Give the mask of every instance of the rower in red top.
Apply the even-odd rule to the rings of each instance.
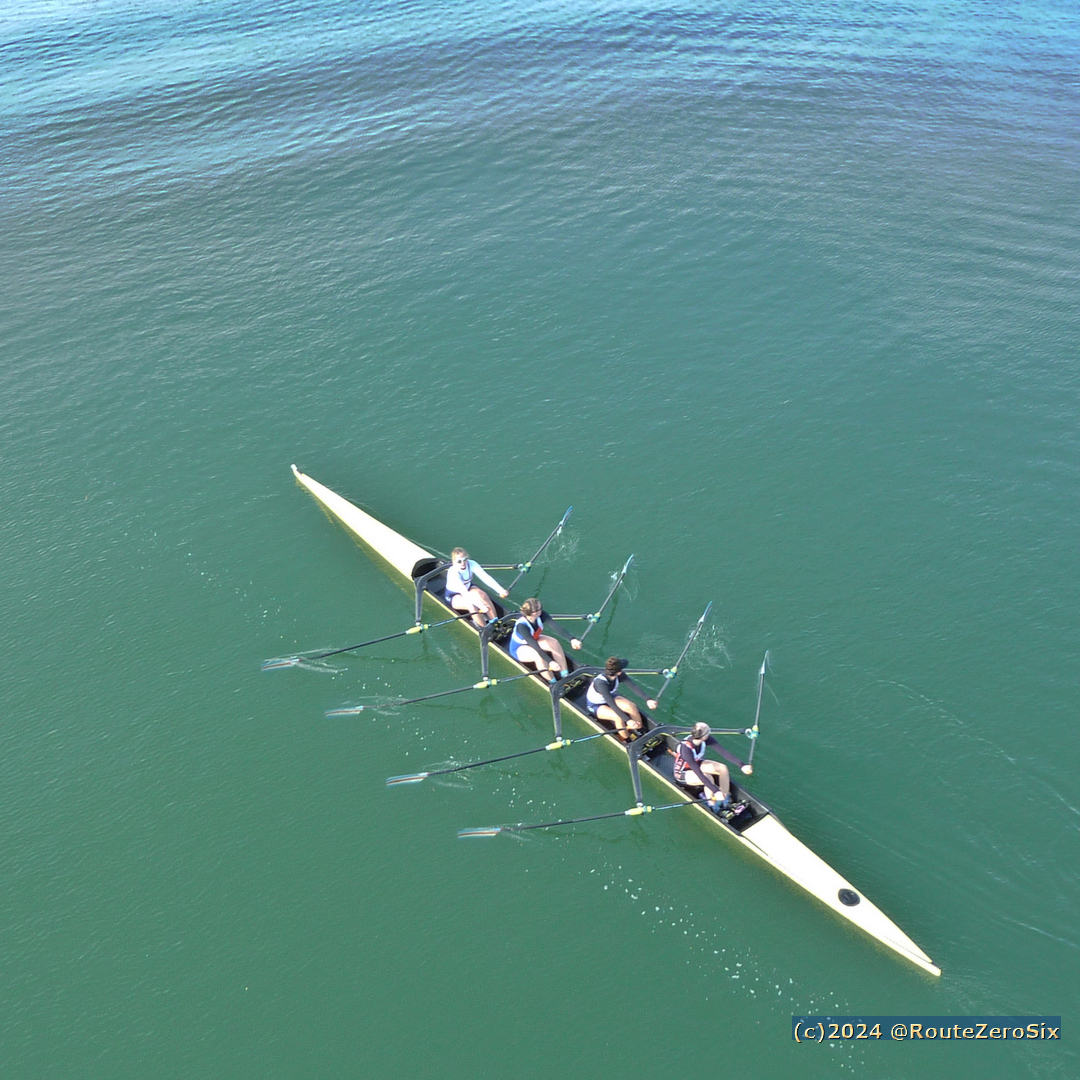
[[[726,809],[731,805],[730,794],[730,775],[726,764],[705,758],[707,747],[720,745],[712,736],[710,727],[704,723],[696,723],[687,738],[679,743],[674,769],[675,781],[691,789],[701,788],[700,796],[712,804],[715,809]]]

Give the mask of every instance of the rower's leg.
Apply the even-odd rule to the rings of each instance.
[[[596,711],[597,718],[613,726],[620,739],[626,742],[632,741],[635,724],[632,719],[628,726],[615,710],[606,705],[600,705]],[[617,702],[621,703],[621,698],[616,698]],[[636,724],[640,728],[640,719]]]
[[[557,639],[549,635],[542,635],[537,639],[538,645],[553,659],[552,669],[561,673],[567,670],[566,656],[561,644]]]
[[[688,768],[681,783],[696,798],[706,798],[706,790],[698,780],[695,774]],[[728,793],[722,786],[718,777],[714,775],[708,767],[712,762],[702,763],[702,770],[712,781],[715,785],[721,789],[721,794],[727,799]]]
[[[641,730],[643,725],[640,711],[635,703],[622,696],[616,696],[615,700],[621,710],[631,718],[628,726],[635,730]]]
[[[467,595],[458,593],[451,596],[451,606],[455,611],[464,612],[472,612],[474,609]]]
[[[484,590],[475,587],[470,590],[469,594],[478,612],[486,616],[487,620],[495,619],[497,613],[492,600]]]
[[[705,761],[702,766],[703,771],[712,777],[721,790],[725,798],[730,795],[730,776],[729,771],[726,765],[722,763],[713,761]]]
[[[471,613],[472,621],[479,629],[487,625],[488,619],[482,607],[477,605],[473,597],[473,592],[478,590],[472,590],[466,594],[454,594],[451,601],[452,608],[457,611]]]
[[[527,646],[519,646],[516,658],[518,662],[532,667],[540,674],[547,679],[549,683],[555,681],[548,670],[547,656],[534,648]]]

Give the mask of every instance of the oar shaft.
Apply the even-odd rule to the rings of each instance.
[[[473,690],[484,689],[530,677],[533,673],[527,673],[503,679],[496,679],[486,678],[474,684],[412,699],[407,699],[379,704],[357,706],[327,711],[326,715],[332,717],[347,715],[354,715],[364,711],[376,711],[387,708],[393,708],[420,703]]]
[[[628,559],[617,576],[615,581],[600,607],[596,612],[587,616],[589,624],[582,633],[579,640],[583,641],[599,621],[604,610],[616,592],[623,580],[634,558],[633,553]]]
[[[546,751],[552,751],[568,747],[577,743],[586,742],[599,737],[607,733],[602,733],[575,739],[558,739],[546,745],[515,753],[451,768],[429,773],[430,776],[441,775],[458,772],[474,768],[502,762]]]
[[[521,579],[532,567],[535,562],[543,553],[550,544],[561,532],[572,511],[572,506],[567,509],[559,523],[530,559],[517,567],[518,573],[507,589],[509,593]]]
[[[526,831],[542,829],[608,819],[627,816],[627,810],[617,812],[556,821],[545,823],[504,826],[505,831]]]
[[[452,618],[431,624],[418,624],[403,631],[381,637],[350,646],[327,651],[302,658],[308,660],[318,660],[360,649],[372,645],[396,639],[405,636],[415,635],[434,628],[440,627],[467,617],[471,613],[466,613]],[[293,659],[299,661],[302,657],[297,657]]]
[[[492,764],[499,763],[547,751],[553,751],[602,737],[606,732],[575,739],[561,738],[543,746],[498,757],[470,763],[454,767],[406,776],[392,777],[387,780],[388,786],[435,776],[452,774]]]
[[[677,674],[679,666],[700,633],[712,606],[712,602],[710,602],[692,630],[686,643],[675,664],[663,672],[665,681],[656,696],[655,700],[659,701],[668,686]]]
[[[459,838],[493,835],[501,831],[519,832],[543,829],[622,817],[634,817],[664,810],[694,805],[694,801],[684,801],[655,807],[643,805],[638,805],[622,811],[543,823],[500,826],[492,829],[470,829],[460,830],[458,834]]]
[[[769,652],[766,651],[759,673],[759,686],[754,723],[749,735],[751,742],[751,746],[745,771],[752,771],[752,764],[759,732],[759,720],[763,694],[764,681],[769,659]]]
[[[753,728],[757,731],[762,702],[764,681],[769,657],[769,654],[767,650],[759,672],[759,687]]]

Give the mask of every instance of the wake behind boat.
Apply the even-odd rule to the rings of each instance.
[[[487,649],[493,649],[523,676],[530,676],[552,699],[557,740],[567,745],[572,740],[562,740],[562,716],[568,711],[607,745],[618,748],[627,758],[638,806],[622,813],[631,816],[645,812],[641,787],[642,771],[675,799],[666,809],[684,804],[707,817],[724,835],[783,874],[835,912],[885,946],[932,975],[940,976],[940,969],[896,924],[838,873],[787,830],[772,810],[732,778],[731,795],[738,812],[721,813],[695,798],[675,778],[675,749],[684,726],[662,725],[642,711],[645,728],[640,738],[627,745],[585,710],[584,698],[595,669],[574,668],[550,689],[541,676],[518,663],[509,653],[510,626],[499,622],[483,633],[465,618],[461,624],[481,636],[484,646],[484,675],[487,679]],[[375,556],[408,581],[416,592],[416,625],[421,625],[423,600],[435,604],[448,620],[456,615],[445,602],[443,593],[447,564],[293,466],[294,477],[332,515],[348,528]],[[489,835],[501,830],[472,830],[472,835]],[[529,567],[524,563],[518,568],[520,576]],[[506,611],[496,604],[500,617]]]

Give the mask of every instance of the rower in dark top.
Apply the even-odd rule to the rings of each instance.
[[[626,697],[615,693],[622,684],[643,698],[650,709],[657,708],[657,701],[647,698],[647,693],[624,673],[628,661],[617,657],[609,657],[605,664],[604,672],[595,676],[586,693],[585,706],[590,715],[614,726],[621,740],[631,742],[643,728],[643,721],[638,707]]]
[[[730,779],[728,767],[721,762],[705,759],[707,746],[718,746],[716,739],[712,737],[710,727],[704,723],[696,723],[687,737],[679,743],[674,769],[674,778],[678,783],[691,789],[701,788],[700,795],[716,809],[725,809],[730,806]]]
[[[576,650],[581,648],[581,642],[567,631],[546,612],[537,598],[529,598],[522,603],[520,616],[515,622],[509,644],[509,650],[512,657],[520,663],[531,666],[544,675],[550,683],[555,681],[555,672],[560,678],[569,674],[565,652],[560,642],[547,631],[554,631],[569,639],[572,647]]]

